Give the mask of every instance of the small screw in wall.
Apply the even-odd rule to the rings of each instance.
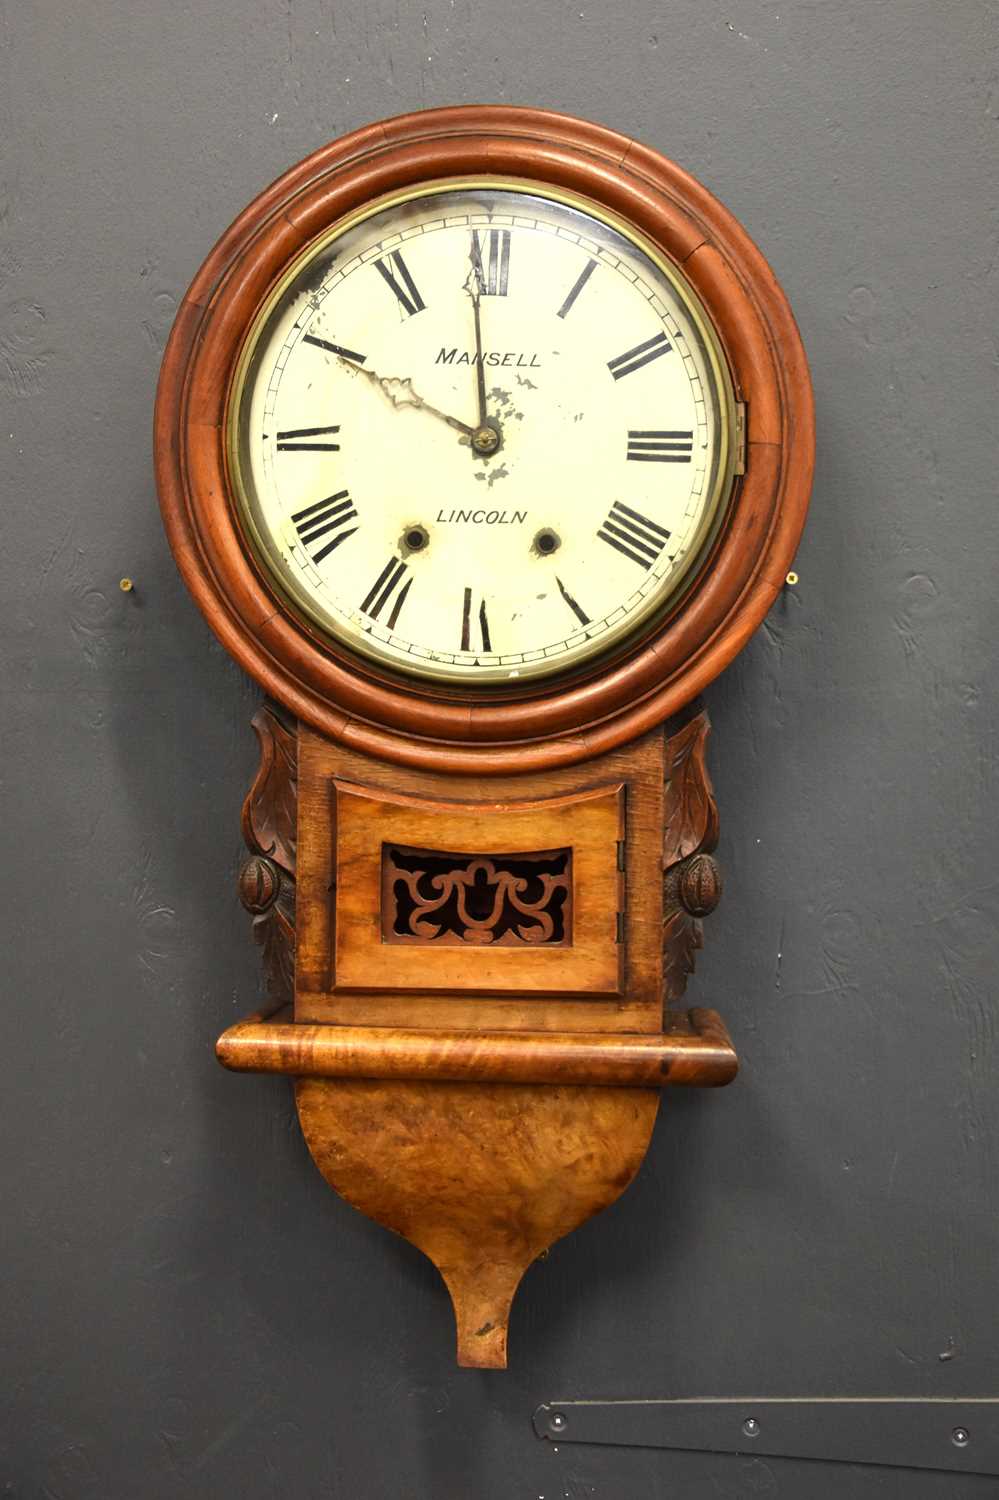
[[[759,1422],[754,1418],[750,1417],[745,1420],[742,1425],[742,1431],[748,1437],[755,1438],[760,1435],[761,1429]]]
[[[791,587],[795,587],[799,582],[799,577],[798,573],[792,570],[787,573],[785,581],[786,586]]]
[[[951,1439],[954,1445],[958,1447],[962,1447],[967,1446],[970,1436],[968,1430],[962,1427],[957,1427],[952,1430]]]
[[[124,593],[132,592],[134,588],[134,582],[131,577],[125,576],[120,579],[119,584],[119,588]]]

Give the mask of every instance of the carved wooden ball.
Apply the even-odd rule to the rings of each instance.
[[[253,855],[244,864],[239,877],[239,893],[242,904],[250,912],[256,915],[264,914],[274,903],[280,890],[280,874],[273,862],[263,856]]]
[[[722,894],[722,878],[717,863],[711,855],[706,853],[697,853],[685,862],[680,874],[679,893],[682,904],[689,914],[697,918],[702,918],[710,914],[717,906]]]

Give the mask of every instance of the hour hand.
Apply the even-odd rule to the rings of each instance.
[[[423,398],[415,391],[410,377],[385,377],[368,368],[351,366],[360,374],[366,377],[379,387],[397,409],[406,406],[410,406],[424,410],[437,417],[454,429],[471,438],[474,434],[476,429],[441,410]]]

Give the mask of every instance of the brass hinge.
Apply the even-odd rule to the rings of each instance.
[[[615,940],[617,944],[623,944],[625,940],[625,918],[627,901],[626,892],[626,840],[617,840],[616,849],[616,860],[618,875],[618,909],[616,913],[616,935]]]

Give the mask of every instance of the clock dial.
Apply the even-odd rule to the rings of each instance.
[[[712,329],[683,277],[636,236],[587,207],[533,190],[484,182],[425,189],[357,216],[309,247],[275,291],[251,330],[230,403],[230,454],[235,484],[255,552],[281,592],[325,634],[397,672],[472,684],[511,684],[571,669],[623,642],[674,598],[704,553],[728,500],[733,470],[734,402],[727,369]]]

